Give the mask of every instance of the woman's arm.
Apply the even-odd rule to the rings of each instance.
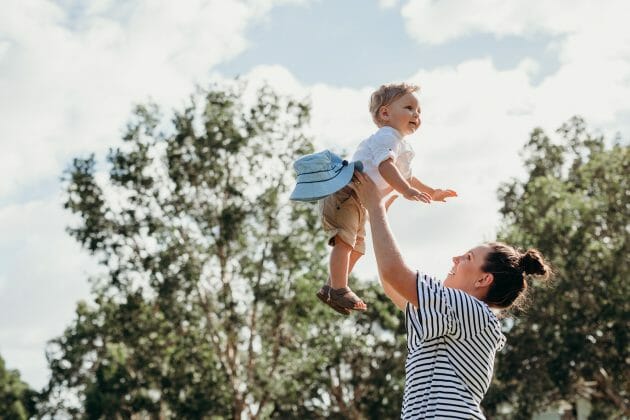
[[[389,226],[386,216],[386,211],[383,199],[375,185],[369,177],[361,173],[355,173],[359,182],[350,184],[357,194],[360,200],[367,209],[369,214],[373,246],[380,277],[383,284],[388,284],[398,296],[390,297],[397,306],[404,305],[403,300],[418,306],[416,275],[415,271],[408,267],[403,259]]]
[[[398,294],[390,284],[382,280],[379,272],[379,278],[384,292],[388,297],[401,311],[405,311],[407,302],[408,301]],[[389,211],[389,208],[393,202],[398,198],[398,195],[392,195],[385,204],[385,208],[386,212]]]
[[[385,282],[381,279],[382,286],[385,293],[388,297],[395,305],[398,308],[402,311],[405,311],[407,302],[408,301],[399,294],[393,288],[389,283]]]
[[[418,307],[416,273],[411,268],[407,266],[398,248],[386,218],[385,210],[381,203],[367,207],[369,214],[373,246],[377,263],[380,278],[384,284],[388,284],[399,297]],[[399,307],[398,302],[393,302]]]

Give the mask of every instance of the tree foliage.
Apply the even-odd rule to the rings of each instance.
[[[524,160],[529,176],[524,181],[514,180],[503,185],[499,193],[502,202],[503,227],[498,238],[524,248],[537,247],[551,262],[555,273],[554,288],[532,287],[531,305],[526,312],[508,319],[506,325],[510,325],[506,349],[499,356],[496,374],[497,382],[485,403],[493,411],[502,403],[509,403],[515,411],[509,418],[531,418],[532,413],[560,400],[575,404],[578,397],[590,400],[593,406],[592,418],[617,418],[623,414],[629,415],[630,388],[628,336],[630,330],[629,235],[628,217],[630,210],[628,176],[630,172],[630,148],[617,141],[610,146],[602,136],[592,135],[581,118],[574,117],[557,131],[562,141],[556,144],[540,129],[534,130],[524,150]]]
[[[27,419],[36,414],[36,403],[38,394],[20,379],[20,373],[16,370],[7,370],[4,359],[0,356],[0,419]]]
[[[308,104],[279,96],[269,88],[261,88],[250,103],[245,103],[245,85],[236,84],[200,92],[167,124],[155,105],[139,106],[127,128],[122,146],[109,152],[107,174],[99,174],[95,157],[75,158],[64,176],[67,195],[65,207],[77,216],[78,223],[68,231],[101,262],[104,273],[93,278],[93,302],[79,302],[74,320],[62,336],[51,341],[46,352],[53,377],[47,390],[44,412],[91,418],[129,417],[136,414],[174,418],[288,418],[344,418],[395,417],[399,413],[404,350],[400,318],[373,285],[363,291],[372,307],[366,316],[342,319],[315,299],[315,291],[325,280],[325,246],[313,206],[288,202],[288,193],[293,184],[292,161],[314,149],[302,130],[309,117]]]

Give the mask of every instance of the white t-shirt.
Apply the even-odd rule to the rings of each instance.
[[[479,405],[492,379],[495,353],[503,347],[506,340],[498,320],[489,307],[483,302],[458,289],[446,288],[438,281],[419,272],[417,279],[418,308],[407,302],[406,321],[408,352],[406,364],[406,377],[401,418],[406,419],[440,419],[445,418],[468,419],[485,419]]]
[[[380,190],[387,189],[389,185],[380,174],[378,168],[379,164],[388,159],[392,158],[395,165],[403,177],[408,180],[412,176],[411,165],[412,160],[415,155],[414,151],[397,130],[388,126],[383,126],[375,133],[360,143],[352,159],[354,161],[360,160],[363,164],[363,170],[375,183]]]

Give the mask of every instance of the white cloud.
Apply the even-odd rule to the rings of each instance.
[[[289,70],[279,65],[259,65],[250,70],[245,76],[253,92],[256,87],[266,83],[280,93],[308,101],[312,105],[310,126],[306,130],[314,136],[319,148],[329,148],[340,153],[344,151],[351,154],[360,140],[370,134],[373,129],[373,125],[368,112],[368,104],[371,88],[356,89],[333,87],[325,84],[305,85],[298,80]]]
[[[472,34],[484,33],[499,36],[529,36],[541,33],[556,35],[569,33],[579,29],[581,25],[590,22],[594,12],[597,16],[602,9],[618,9],[624,7],[624,2],[609,2],[605,5],[596,4],[587,0],[577,1],[564,0],[551,2],[535,1],[520,1],[506,2],[498,0],[484,0],[473,2],[458,0],[409,0],[401,12],[405,19],[408,32],[420,42],[438,44]]]
[[[313,129],[316,134],[316,140],[321,148],[328,148],[339,153],[346,152],[347,157],[351,157],[358,143],[371,134],[375,129],[368,110],[370,93],[374,90],[368,87],[360,89],[339,88],[321,84],[312,86],[312,99],[313,103],[312,122]]]
[[[399,3],[399,0],[379,0],[379,7],[383,9],[391,9],[397,7]]]
[[[304,98],[309,95],[309,91],[306,86],[303,86],[289,70],[279,65],[258,65],[249,70],[245,78],[248,84],[251,89],[247,89],[249,94],[254,93],[255,90],[264,84],[274,87],[275,90],[285,95],[289,95],[296,98]]]
[[[550,113],[557,119],[566,118],[566,110],[570,108],[601,122],[612,122],[617,118],[616,113],[628,109],[627,100],[630,89],[630,33],[625,22],[630,14],[630,3],[621,0],[598,3],[586,0],[577,1],[531,2],[506,2],[498,0],[485,0],[481,2],[467,2],[455,0],[410,0],[401,10],[408,33],[419,43],[437,44],[458,39],[471,34],[485,33],[499,37],[509,35],[523,37],[542,35],[553,38],[548,48],[557,53],[560,66],[558,71],[543,81],[544,86],[537,90],[538,104],[545,109],[544,116]],[[559,103],[568,105],[560,107]]]
[[[492,200],[490,185],[497,185],[487,174],[503,179],[518,172],[513,168],[521,166],[516,154],[534,126],[542,126],[550,135],[562,123],[575,114],[584,116],[590,128],[611,137],[620,132],[627,139],[630,132],[630,49],[630,32],[624,22],[630,13],[630,3],[623,1],[596,3],[588,1],[522,2],[507,2],[488,0],[482,2],[410,0],[401,10],[409,35],[420,43],[438,44],[481,32],[499,37],[510,35],[525,38],[541,34],[552,38],[547,48],[558,55],[559,68],[534,87],[529,79],[539,71],[539,63],[526,57],[513,69],[497,71],[491,60],[471,60],[453,67],[420,72],[410,79],[423,85],[424,126],[420,135],[427,153],[440,157],[430,161],[427,168],[430,174],[436,173],[447,154],[458,172],[470,173],[472,179],[479,179],[480,185],[466,185],[476,191],[483,185],[487,194],[480,195],[481,200]],[[440,178],[449,177],[449,171]]]
[[[274,3],[270,1],[198,0],[181,3],[147,1],[93,3],[82,12],[77,2],[74,11],[63,9],[50,1],[39,0],[31,2],[12,1],[4,5],[0,21],[0,87],[5,99],[0,102],[0,139],[3,149],[0,159],[0,196],[19,193],[20,189],[43,177],[58,176],[68,157],[88,151],[100,152],[117,141],[133,104],[151,99],[168,107],[177,105],[192,91],[195,82],[204,82],[213,66],[242,52],[248,46],[244,34],[247,25],[269,10]]]

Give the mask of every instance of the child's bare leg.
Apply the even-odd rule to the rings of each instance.
[[[364,255],[354,250],[352,250],[350,256],[348,270],[347,276],[349,279],[349,276],[358,260]]]
[[[351,251],[349,262],[348,271],[346,279],[348,279],[350,274],[352,271],[356,263],[356,262],[364,255],[360,253],[353,250]],[[367,308],[367,305],[363,302],[359,302],[357,305],[358,308]]]
[[[357,262],[363,255],[362,253],[357,252],[351,249],[351,253],[349,258],[348,267],[346,278],[346,286],[349,276]],[[329,276],[327,283],[330,287],[331,285],[331,279]],[[333,286],[333,288],[339,288],[334,286]],[[332,257],[332,252],[331,254],[331,259]],[[342,287],[346,287],[344,286],[339,286]]]
[[[362,254],[355,251],[347,244],[337,237],[335,239],[335,244],[330,255],[329,266],[330,278],[329,276],[328,283],[332,289],[340,289],[348,286],[348,278],[349,274]],[[365,310],[367,306],[361,301],[355,304],[354,309],[357,310]]]
[[[350,246],[341,240],[340,240],[338,236],[335,239],[335,244],[332,249],[329,261],[330,284],[333,289],[347,287],[348,283],[348,272],[352,250]]]

